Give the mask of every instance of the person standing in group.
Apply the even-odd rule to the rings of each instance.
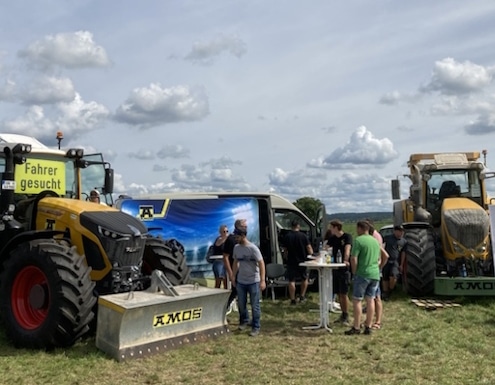
[[[379,231],[378,232],[374,226],[374,221],[369,218],[364,219],[370,224],[370,234],[378,241],[380,245],[383,245],[383,240],[382,236]]]
[[[215,279],[215,288],[220,288],[223,282],[224,289],[227,289],[227,279],[225,265],[222,258],[222,260],[214,260],[212,267],[214,273]],[[219,228],[219,236],[215,240],[212,246],[212,255],[223,255],[223,248],[226,241],[228,237],[228,229],[226,225],[221,225]]]
[[[374,300],[375,308],[375,321],[372,326],[372,329],[381,329],[382,320],[383,314],[383,304],[381,298],[381,289],[379,284],[376,291]],[[371,235],[376,239],[380,246],[381,250],[380,262],[380,266],[384,266],[389,257],[388,253],[385,250],[381,242],[382,238],[380,234],[375,230],[373,223],[368,220],[370,224],[369,233]],[[375,235],[375,234],[379,234],[379,238]],[[365,307],[362,311],[365,312]]]
[[[381,319],[383,310],[383,306],[381,296],[382,296],[381,292],[382,292],[381,288],[382,284],[382,273],[380,270],[380,283],[378,287],[374,302],[375,302],[375,323],[373,324],[374,328],[379,328],[381,324]],[[377,240],[381,247],[383,247],[383,240],[382,236],[379,231],[375,229],[373,220],[369,218],[364,219],[370,224],[370,228],[369,233]],[[362,311],[366,314],[366,306],[363,306]]]
[[[383,289],[383,298],[386,302],[390,297],[391,293],[395,288],[401,269],[400,266],[402,261],[405,260],[405,255],[407,244],[407,242],[404,237],[404,228],[400,225],[395,225],[394,227],[393,234],[385,237],[384,242],[385,249],[389,255],[389,259],[383,269],[383,277],[382,281]]]
[[[237,290],[240,322],[239,323],[239,330],[243,330],[249,325],[249,314],[247,308],[247,296],[249,293],[252,316],[250,336],[256,337],[260,331],[260,320],[261,316],[260,297],[260,292],[266,288],[265,273],[265,264],[259,248],[247,240],[247,231],[235,228],[234,233],[238,242],[233,249],[233,263],[232,284]]]
[[[300,231],[300,225],[298,220],[293,220],[291,224],[291,231],[285,235],[282,245],[287,263],[287,278],[289,282],[288,288],[289,290],[290,303],[295,306],[296,302],[296,278],[301,280],[299,301],[302,302],[306,302],[306,293],[308,286],[308,275],[307,268],[299,266],[300,263],[307,261],[307,256],[313,254],[313,249],[308,238],[304,233]]]
[[[351,269],[354,276],[353,293],[353,310],[354,314],[353,327],[344,333],[347,335],[360,334],[361,330],[362,300],[366,300],[367,309],[364,334],[371,334],[371,328],[374,315],[374,299],[380,278],[380,262],[381,249],[379,244],[375,238],[369,234],[370,225],[367,221],[363,220],[357,222],[356,229],[358,235],[354,241],[351,251]]]
[[[227,238],[224,244],[223,251],[223,260],[226,272],[226,273],[232,283],[234,279],[232,267],[233,261],[233,252],[234,248],[237,243],[237,238],[232,232]],[[247,232],[247,223],[246,219],[237,219],[234,224],[234,230],[242,230]],[[237,291],[235,287],[236,286],[232,286],[230,294],[227,305],[228,309],[232,303],[237,295]]]
[[[342,312],[340,318],[335,322],[349,326],[349,303],[348,294],[351,276],[350,271],[350,260],[352,241],[352,235],[344,232],[342,229],[343,225],[340,220],[331,220],[330,225],[331,235],[328,239],[327,244],[332,250],[333,259],[335,262],[339,252],[342,258],[342,262],[346,264],[346,267],[333,270],[333,293],[338,296],[340,307]]]

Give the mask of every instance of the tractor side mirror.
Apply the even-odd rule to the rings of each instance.
[[[104,192],[105,194],[109,194],[113,193],[114,181],[114,170],[111,168],[106,168],[105,171]]]
[[[394,179],[390,181],[392,182],[391,183],[392,199],[395,200],[400,200],[400,182],[398,179]]]

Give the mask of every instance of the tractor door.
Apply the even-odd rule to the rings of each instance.
[[[91,190],[95,189],[100,192],[100,199],[108,205],[113,205],[113,200],[112,196],[113,188],[113,170],[108,162],[105,162],[101,153],[96,153],[92,154],[88,154],[83,156],[81,164],[85,166],[80,168],[81,180],[81,190],[80,188],[81,199],[88,199]]]

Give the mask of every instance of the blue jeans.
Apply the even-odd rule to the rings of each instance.
[[[377,291],[377,287],[378,289],[380,280],[375,280],[358,276],[355,276],[353,284],[353,299],[361,300],[365,297],[375,298]]]
[[[238,302],[240,321],[240,325],[249,323],[249,315],[247,307],[247,296],[249,292],[249,294],[252,313],[252,330],[260,330],[260,319],[261,315],[260,300],[260,286],[259,282],[251,284],[244,284],[237,282],[236,285],[237,290]]]

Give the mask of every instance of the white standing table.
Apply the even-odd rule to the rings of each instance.
[[[329,311],[330,309],[329,302],[333,300],[333,270],[339,268],[346,267],[346,263],[323,263],[317,260],[300,263],[299,266],[305,267],[309,269],[318,271],[319,293],[319,305],[320,319],[319,324],[303,327],[304,330],[313,329],[318,329],[323,328],[332,333],[332,330],[329,326]]]

